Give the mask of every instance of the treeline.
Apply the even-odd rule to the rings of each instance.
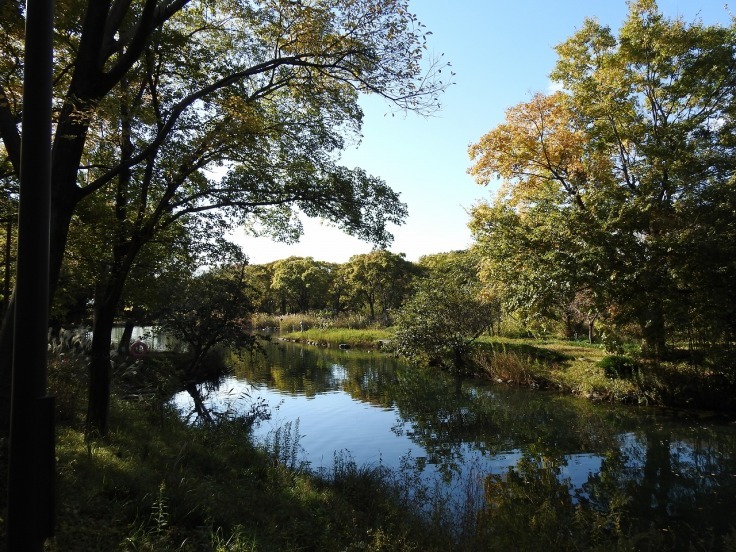
[[[425,272],[425,267],[405,260],[405,254],[395,254],[385,250],[378,250],[370,253],[352,256],[348,262],[341,264],[318,261],[310,257],[291,257],[266,264],[246,266],[246,273],[249,292],[254,309],[258,312],[280,315],[316,311],[324,311],[337,315],[345,313],[363,313],[373,321],[385,323],[390,320],[390,313],[401,307],[411,292],[414,280]]]

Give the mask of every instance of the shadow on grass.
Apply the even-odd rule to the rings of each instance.
[[[559,363],[574,359],[574,356],[547,347],[535,345],[524,342],[488,341],[482,341],[477,344],[479,351],[489,352],[494,354],[503,353],[507,353],[514,354],[532,361],[550,363]]]

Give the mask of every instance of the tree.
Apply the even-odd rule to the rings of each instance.
[[[273,264],[273,275],[270,288],[279,295],[281,304],[281,314],[293,312],[306,312],[312,308],[320,309],[326,306],[328,298],[328,290],[330,286],[332,277],[332,268],[329,263],[316,261],[311,257],[304,258],[293,257],[277,261]]]
[[[274,263],[259,265],[247,265],[245,268],[245,280],[248,285],[249,300],[254,307],[255,312],[273,314],[277,311],[278,305],[278,301],[276,295],[271,288],[271,284],[273,277],[273,267]]]
[[[225,346],[233,348],[252,347],[254,342],[250,319],[253,309],[247,297],[246,284],[244,280],[245,266],[243,263],[218,267],[202,274],[191,277],[182,282],[167,295],[169,306],[162,315],[161,327],[168,333],[187,345],[189,361],[184,373],[193,379],[202,369],[204,358],[217,346]]]
[[[345,144],[345,134],[359,130],[362,115],[357,104],[358,92],[378,93],[401,108],[426,112],[436,108],[436,93],[443,89],[435,62],[421,66],[425,36],[420,23],[408,12],[406,0],[329,0],[313,6],[287,0],[248,2],[208,3],[189,0],[147,0],[141,3],[111,2],[67,3],[57,16],[56,119],[52,167],[52,201],[51,288],[56,290],[73,214],[81,202],[99,194],[109,199],[115,225],[109,276],[101,274],[95,306],[95,342],[91,372],[95,398],[109,391],[109,339],[105,336],[120,303],[121,292],[139,251],[157,232],[180,219],[210,211],[218,213],[208,220],[215,235],[248,217],[291,237],[296,232],[290,207],[297,207],[309,216],[320,216],[360,237],[384,243],[391,239],[385,224],[401,222],[406,210],[387,185],[359,170],[349,171],[335,164],[335,153]],[[6,156],[17,175],[21,67],[13,50],[22,43],[23,13],[18,2],[4,2],[0,61],[0,131]],[[12,316],[6,316],[0,339],[0,360],[7,365]],[[106,414],[102,397],[94,424],[104,431]],[[227,176],[221,179],[207,171],[224,165]]]
[[[381,307],[381,312],[386,318],[390,310],[401,306],[409,290],[411,282],[416,271],[412,263],[406,260],[404,254],[394,254],[385,250],[377,250],[370,253],[352,256],[343,268],[342,272],[347,282],[354,304],[368,305],[371,320],[375,320],[377,307]]]
[[[482,257],[476,247],[466,250],[459,250],[423,256],[419,259],[418,266],[421,271],[419,276],[445,281],[451,284],[473,288],[478,295],[478,299],[489,309],[488,316],[491,322],[488,329],[492,334],[495,330],[493,324],[497,322],[500,332],[501,314],[501,303],[499,295],[488,287],[481,285],[479,274],[481,269]]]
[[[419,280],[415,294],[405,303],[397,316],[395,338],[397,352],[411,359],[458,370],[462,370],[466,364],[466,356],[473,342],[490,328],[495,319],[494,310],[491,304],[484,300],[478,283],[457,281],[441,276],[432,276]]]
[[[512,289],[512,296],[527,296],[523,302],[536,308],[540,298],[563,291],[567,301],[583,290],[598,308],[606,306],[616,322],[638,324],[644,351],[658,357],[664,353],[667,338],[687,329],[707,311],[718,316],[719,339],[728,341],[733,335],[733,294],[721,288],[708,289],[704,281],[681,277],[706,271],[734,279],[734,251],[721,236],[708,239],[711,256],[696,255],[698,268],[694,268],[695,235],[709,235],[709,216],[716,216],[720,229],[732,236],[733,216],[725,213],[733,197],[734,149],[734,96],[736,85],[731,68],[736,49],[736,27],[707,26],[664,18],[653,0],[634,0],[618,37],[594,20],[587,20],[581,29],[557,48],[559,59],[552,76],[565,90],[548,96],[539,95],[507,112],[506,123],[491,131],[469,150],[474,163],[470,171],[483,184],[498,176],[507,181],[493,205],[481,204],[474,210],[472,223],[477,239],[489,256],[490,274]],[[493,251],[497,243],[511,253],[506,260]],[[713,190],[724,191],[727,199],[713,202]],[[724,312],[712,313],[713,300],[725,306]]]

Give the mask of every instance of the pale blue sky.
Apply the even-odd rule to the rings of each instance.
[[[617,31],[627,12],[626,0],[412,0],[412,9],[432,33],[431,48],[452,63],[455,84],[442,97],[443,110],[429,119],[410,114],[391,116],[385,101],[365,97],[361,102],[365,112],[362,143],[346,151],[342,161],[348,167],[358,166],[386,181],[408,205],[409,217],[405,225],[393,228],[395,239],[390,251],[406,254],[408,260],[415,261],[422,255],[466,248],[471,242],[467,211],[477,200],[492,197],[494,190],[476,185],[466,173],[469,163],[466,148],[503,120],[506,109],[530,98],[533,93],[547,91],[551,84],[548,77],[556,60],[555,46],[579,29],[585,17],[595,17]],[[262,237],[241,239],[252,264],[259,264],[294,255],[341,263],[347,261],[351,255],[370,251],[372,246],[314,221],[304,220],[306,233],[298,244],[287,246]],[[705,24],[729,23],[731,13],[723,0],[659,0],[658,5],[667,17],[681,16],[688,22],[699,16]]]

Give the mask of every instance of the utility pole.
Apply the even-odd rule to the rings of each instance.
[[[42,552],[45,540],[54,533],[55,461],[54,402],[46,390],[49,304],[49,254],[51,171],[51,119],[53,52],[53,0],[26,0],[26,19],[19,214],[18,220],[15,325],[13,348],[11,415],[9,450],[7,541],[9,552]]]

